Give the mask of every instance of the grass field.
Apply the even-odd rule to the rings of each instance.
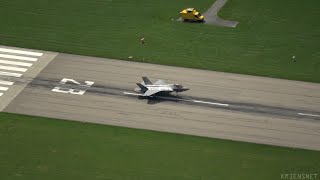
[[[188,24],[175,21],[180,10],[185,7],[195,7],[203,13],[212,4],[213,0],[194,1],[190,0],[164,0],[160,1],[140,0],[69,0],[65,1],[59,0],[30,0],[26,1],[16,0],[0,1],[0,44],[71,53],[113,58],[128,59],[129,56],[133,56],[134,60],[154,63],[222,71],[309,81],[320,82],[320,53],[319,49],[320,35],[320,13],[319,9],[320,1],[314,0],[303,1],[299,0],[269,0],[265,1],[245,0],[230,0],[220,14],[224,19],[236,20],[240,22],[237,28],[216,27],[202,24]],[[144,45],[139,43],[140,37],[145,37],[146,41]],[[292,56],[296,56],[297,62],[291,63]]]
[[[62,179],[104,179],[137,180],[143,179],[176,180],[180,179],[195,180],[230,179],[240,180],[257,179],[261,180],[280,179],[280,173],[320,173],[320,152],[245,143],[182,135],[107,126],[34,117],[4,113],[0,113],[0,180],[14,179],[51,180]]]

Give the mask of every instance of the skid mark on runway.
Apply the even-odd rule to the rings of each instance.
[[[178,98],[161,96],[157,96],[158,101],[160,102],[161,100],[175,102],[184,102],[188,104],[195,105],[200,105],[208,107],[222,108],[228,110],[237,111],[246,113],[250,113],[263,114],[269,116],[279,116],[286,117],[301,118],[302,115],[306,118],[316,120],[320,120],[320,115],[316,115],[309,113],[298,113],[299,110],[280,107],[276,107],[268,106],[257,104],[239,103],[235,102],[227,103],[221,103],[212,101],[207,99],[206,100],[202,100],[188,99],[193,97]],[[124,95],[128,95],[142,97],[142,94],[137,93],[125,92],[124,91]],[[145,97],[145,99],[147,99],[157,101],[156,99]],[[296,115],[301,115],[299,116]]]
[[[304,118],[302,119],[320,120],[320,117],[314,116],[302,116],[297,113],[302,112],[309,114],[318,114],[318,112],[311,112],[302,111],[298,109],[293,109],[282,107],[276,107],[258,104],[246,103],[242,102],[220,101],[219,100],[202,97],[196,97],[183,95],[182,99],[171,95],[165,96],[157,96],[156,99],[148,97],[138,97],[143,95],[135,92],[130,92],[130,89],[122,88],[116,86],[112,86],[104,84],[93,84],[90,88],[73,84],[61,84],[59,80],[55,79],[35,78],[30,84],[31,87],[36,88],[45,88],[51,91],[54,87],[58,86],[65,89],[78,89],[77,92],[83,90],[90,94],[94,94],[100,96],[118,96],[119,98],[124,96],[133,98],[134,97],[147,100],[149,105],[169,102],[173,103],[189,105],[196,106],[200,106],[208,108],[217,108],[229,111],[235,111],[245,113],[253,113],[262,116],[277,117],[281,117],[299,119]],[[81,82],[85,82],[86,80],[80,79]]]

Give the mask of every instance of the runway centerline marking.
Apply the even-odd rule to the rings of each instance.
[[[13,49],[1,48],[0,47],[0,51],[3,52],[9,53],[20,54],[26,55],[37,56],[41,56],[44,54],[42,53],[30,51],[26,51]]]
[[[229,106],[229,104],[217,103],[204,101],[194,100],[184,100],[183,98],[183,101],[189,101],[199,103],[208,104],[222,106],[227,106],[225,107]]]
[[[123,93],[129,95],[141,96],[144,94],[135,93],[125,92]]]
[[[204,101],[196,100],[180,99],[176,98],[164,97],[159,97],[157,98],[164,99],[175,100],[188,102],[192,102],[206,104],[221,106],[229,107],[228,106],[230,105],[228,104],[219,103]],[[125,92],[123,93],[127,95],[141,96],[144,94],[135,93]]]
[[[319,117],[320,117],[320,115],[313,114],[303,113],[298,113],[298,115],[305,116]]]

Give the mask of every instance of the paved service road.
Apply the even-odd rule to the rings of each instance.
[[[204,13],[205,19],[205,23],[207,24],[211,24],[220,26],[231,27],[236,27],[238,23],[237,21],[232,21],[221,19],[217,14],[220,10],[227,2],[229,0],[216,0],[216,2]]]
[[[203,14],[205,18],[203,19],[205,19],[204,23],[207,24],[220,26],[229,27],[236,27],[239,22],[238,21],[234,21],[226,20],[222,19],[217,15],[218,13],[221,9],[227,2],[229,0],[216,0],[214,4]],[[178,21],[183,21],[183,19],[181,17],[176,20]]]
[[[187,134],[267,144],[320,150],[320,84],[241,75],[217,72],[148,64],[73,55],[58,54],[50,63],[4,110],[9,112],[91,122],[121,126]],[[136,82],[141,82],[141,76],[148,76],[154,81],[160,78],[172,83],[180,83],[192,89],[181,94],[182,100],[174,97],[164,97],[157,100],[140,99],[136,96],[123,92],[132,93]]]

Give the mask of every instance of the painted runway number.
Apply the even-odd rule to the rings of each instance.
[[[66,94],[68,93],[76,95],[82,95],[87,91],[82,88],[89,88],[95,83],[91,81],[87,81],[83,82],[86,84],[82,84],[77,81],[73,79],[63,78],[60,82],[60,84],[65,85],[68,83],[71,83],[79,87],[80,88],[74,88],[60,87],[58,86],[53,88],[52,90],[53,92],[66,93]]]

